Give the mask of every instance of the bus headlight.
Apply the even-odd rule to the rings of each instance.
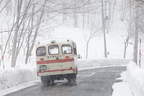
[[[47,67],[46,65],[42,65],[38,68],[42,71],[44,71],[48,68]]]

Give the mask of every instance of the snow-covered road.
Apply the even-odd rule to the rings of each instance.
[[[37,82],[36,85],[32,86],[16,92],[6,95],[7,96],[42,96],[68,96],[75,96],[73,95],[82,96],[111,96],[113,91],[112,88],[113,83],[115,83],[117,78],[119,77],[121,72],[126,70],[126,67],[118,66],[120,67],[108,67],[98,68],[83,70],[79,71],[76,82],[68,83],[67,80],[61,81],[56,81],[54,85],[48,86],[46,87],[42,86],[41,82]]]

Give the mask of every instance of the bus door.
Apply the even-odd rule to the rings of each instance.
[[[62,58],[60,50],[61,52],[61,48],[60,47],[62,46],[56,45],[49,45],[48,48],[48,57],[49,65],[48,63],[49,70],[53,71],[53,72],[57,71],[61,71],[62,69],[62,63],[61,65],[62,59],[61,61]]]
[[[72,52],[72,46],[69,44],[64,44],[61,46],[62,50],[61,48],[62,52],[62,58],[63,60],[62,65],[62,69],[68,71],[68,70],[72,70],[74,66],[73,62],[74,64],[74,60]]]

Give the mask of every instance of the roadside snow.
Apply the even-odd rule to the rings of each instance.
[[[119,82],[121,83],[115,83],[112,87],[114,91],[112,95],[113,96],[134,96],[130,93],[132,92],[130,91],[128,83],[124,82]]]
[[[12,68],[4,69],[0,69],[0,90],[2,90],[7,89],[12,87],[17,86],[20,84],[30,81],[34,80],[38,78],[36,72],[36,68],[34,67],[30,67],[32,68]]]
[[[127,67],[127,80],[131,90],[134,96],[144,96],[144,69],[140,68],[139,69],[139,65],[138,67],[134,62],[131,61],[131,63],[130,61]]]
[[[31,81],[17,85],[18,86],[11,87],[11,88],[0,91],[0,96],[3,96],[10,93],[15,92],[28,87],[36,85],[39,81],[40,83],[40,79],[32,81]]]
[[[78,65],[77,65],[79,69],[82,68],[89,68],[96,67],[109,66],[122,66],[123,65],[127,66],[127,65],[130,60],[128,59],[81,59],[78,61]]]
[[[112,87],[113,91],[112,96],[133,96],[130,89],[128,84],[126,80],[126,72],[122,72],[124,73],[121,73],[121,78],[117,78],[117,80],[123,80],[123,81],[118,83],[114,83],[114,85]]]
[[[114,91],[113,92],[112,96],[144,96],[144,70],[137,65],[132,61],[130,61],[127,66],[127,71],[124,73],[121,74],[123,75],[122,78],[119,80],[123,80],[123,82],[117,83],[115,83],[112,87]]]

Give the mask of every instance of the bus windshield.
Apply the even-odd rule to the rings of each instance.
[[[58,45],[50,45],[48,49],[49,49],[49,54],[51,55],[58,54],[59,53],[59,49]]]
[[[62,50],[63,54],[68,54],[72,53],[72,49],[70,45],[62,45]]]
[[[38,56],[42,56],[46,55],[46,48],[44,47],[39,47],[36,52],[37,57]]]

